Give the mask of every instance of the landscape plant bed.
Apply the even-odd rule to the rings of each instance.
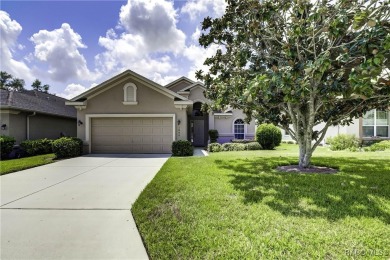
[[[287,172],[294,173],[292,172],[299,173],[318,174],[333,174],[338,172],[338,170],[333,168],[322,166],[311,166],[307,168],[300,168],[299,165],[288,165],[284,166],[280,166],[276,168],[278,171]]]
[[[360,258],[359,252],[378,252],[383,255],[374,255],[370,258],[384,259],[389,256],[390,232],[390,151],[376,153],[334,152],[324,147],[319,147],[313,156],[313,165],[328,167],[340,170],[337,174],[301,174],[281,172],[275,169],[279,166],[297,164],[298,146],[283,144],[272,151],[247,151],[223,153],[211,153],[209,157],[170,158],[153,180],[142,193],[133,206],[132,212],[150,257],[154,259],[311,259],[323,258],[334,259]]]
[[[56,155],[52,154],[47,154],[45,155],[41,155],[23,158],[18,159],[2,160],[0,162],[0,175],[4,175],[10,173],[22,170],[27,169],[46,164],[51,163],[52,163]]]

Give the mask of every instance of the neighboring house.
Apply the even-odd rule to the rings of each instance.
[[[69,136],[76,136],[77,125],[76,120],[76,109],[65,105],[66,99],[49,94],[33,90],[24,90],[19,92],[0,89],[0,99],[1,125],[0,134],[14,137],[17,144],[27,139],[28,140],[47,138],[53,139],[58,138],[62,135]]]
[[[362,118],[354,119],[352,124],[348,126],[333,126],[328,129],[324,142],[326,142],[327,138],[341,134],[347,134],[354,135],[362,140],[378,140],[382,139],[385,140],[390,139],[390,110],[384,111],[374,109],[366,113]],[[292,140],[285,130],[282,130],[283,136],[283,140]],[[321,129],[323,125],[315,129]]]
[[[202,83],[193,81],[184,77],[180,78],[164,87],[132,71],[128,70],[116,76],[79,95],[65,104],[73,106],[77,109],[77,120],[81,123],[77,128],[77,136],[83,140],[85,145],[85,152],[92,153],[171,153],[171,143],[176,140],[190,140],[194,146],[206,146],[208,142],[208,129],[217,129],[220,135],[219,142],[226,142],[232,139],[254,139],[255,125],[254,121],[249,124],[244,123],[245,116],[240,110],[230,110],[223,113],[206,113],[201,110],[202,104],[208,102],[204,95],[205,88]]]

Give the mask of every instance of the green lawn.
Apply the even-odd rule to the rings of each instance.
[[[51,163],[55,157],[55,155],[53,154],[48,154],[44,155],[41,155],[23,158],[19,159],[5,160],[1,160],[0,163],[0,175],[8,174],[9,173],[26,169],[46,164]]]
[[[308,259],[316,258],[329,259],[358,258],[364,254],[377,259],[389,259],[390,252],[390,151],[372,153],[332,152],[320,146],[313,157],[313,164],[338,168],[341,172],[333,175],[282,173],[274,170],[278,165],[297,164],[297,145],[283,145],[272,151],[254,151],[215,153],[207,157],[170,158],[153,180],[142,193],[131,209],[151,259],[186,259],[190,258],[205,259]]]

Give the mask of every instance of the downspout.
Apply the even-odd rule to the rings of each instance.
[[[30,117],[35,116],[36,114],[36,112],[32,112],[34,113],[30,115],[27,115],[27,140],[30,140]]]

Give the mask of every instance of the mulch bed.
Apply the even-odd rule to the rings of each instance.
[[[287,165],[285,166],[281,166],[277,167],[278,172],[279,171],[293,173],[298,173],[317,174],[334,174],[338,172],[338,170],[333,168],[328,167],[316,166],[311,166],[308,168],[299,168],[299,166],[297,165]]]

